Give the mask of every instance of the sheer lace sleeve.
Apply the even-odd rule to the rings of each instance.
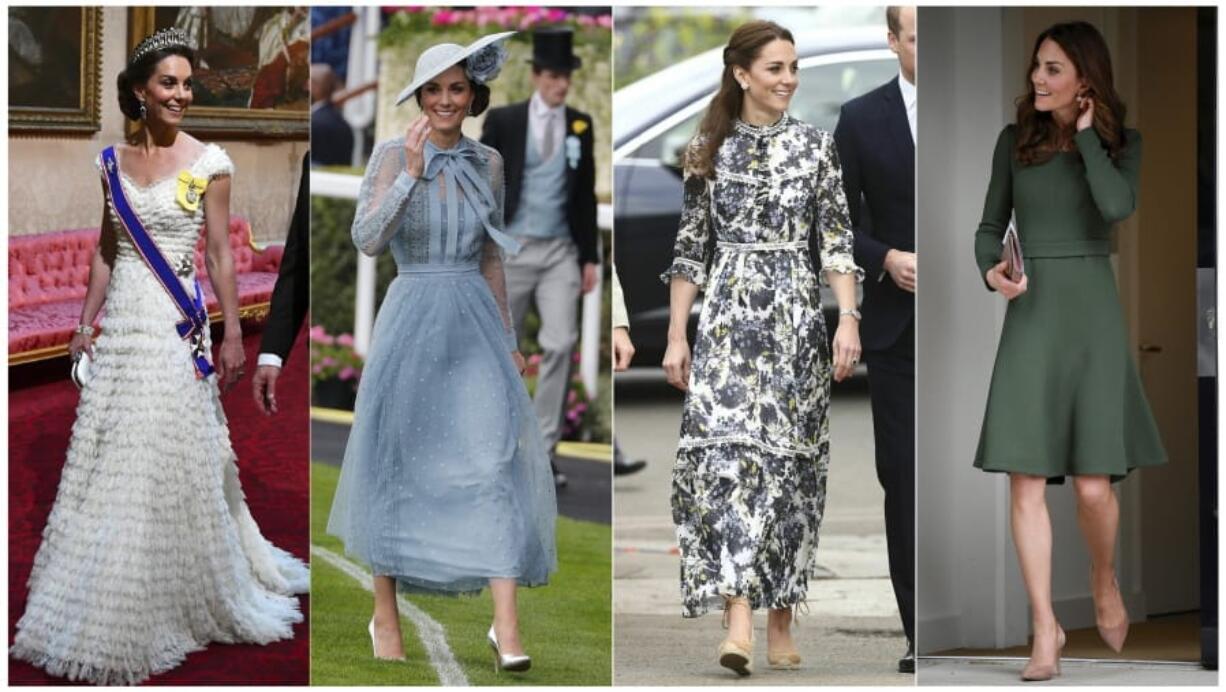
[[[508,301],[502,251],[501,247],[488,235],[484,240],[481,262],[481,271],[495,298],[505,329],[507,346],[510,351],[518,350],[518,346]],[[485,146],[484,150],[488,157],[488,172],[490,188],[496,198],[491,221],[495,228],[504,229],[504,210],[505,192],[504,165],[500,154],[494,149]]]
[[[373,152],[361,185],[357,207],[351,232],[354,243],[361,252],[374,257],[384,250],[401,225],[410,196],[417,185],[417,179],[409,175],[405,168],[402,139],[394,139],[380,143]]]

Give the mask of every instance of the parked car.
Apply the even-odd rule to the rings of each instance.
[[[670,290],[658,277],[670,265],[682,204],[681,157],[718,85],[722,67],[722,47],[688,59],[618,90],[614,95],[614,256],[625,293],[638,365],[660,365],[666,345]],[[842,104],[885,83],[898,73],[897,59],[888,48],[884,28],[870,28],[861,30],[818,31],[795,34],[800,71],[799,84],[788,111],[794,117],[828,131],[834,130]],[[822,288],[823,306],[831,340],[839,309],[828,288]],[[691,339],[701,308],[701,292],[690,317]]]

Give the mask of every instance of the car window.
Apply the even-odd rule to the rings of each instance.
[[[897,60],[889,59],[857,60],[809,66],[801,70],[800,78],[801,86],[793,100],[789,112],[797,118],[825,130],[834,130],[842,103],[881,85],[898,72]],[[631,155],[635,158],[660,160],[663,165],[678,167],[685,148],[698,126],[710,97],[705,95],[702,99],[704,107],[697,110],[694,114],[641,146]]]

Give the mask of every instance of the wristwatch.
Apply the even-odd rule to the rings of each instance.
[[[853,317],[858,321],[862,320],[861,314],[859,310],[854,308],[849,309],[841,309],[839,313],[839,317],[849,315]]]

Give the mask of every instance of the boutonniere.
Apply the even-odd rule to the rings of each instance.
[[[586,121],[577,119],[572,122],[571,129],[575,135],[582,135],[588,129],[588,125]]]
[[[208,179],[194,176],[187,170],[183,170],[178,174],[176,199],[180,206],[191,212],[197,211],[208,184]]]
[[[580,141],[578,137],[572,134],[567,136],[565,142],[565,151],[567,158],[569,167],[573,170],[578,168],[581,151]]]

